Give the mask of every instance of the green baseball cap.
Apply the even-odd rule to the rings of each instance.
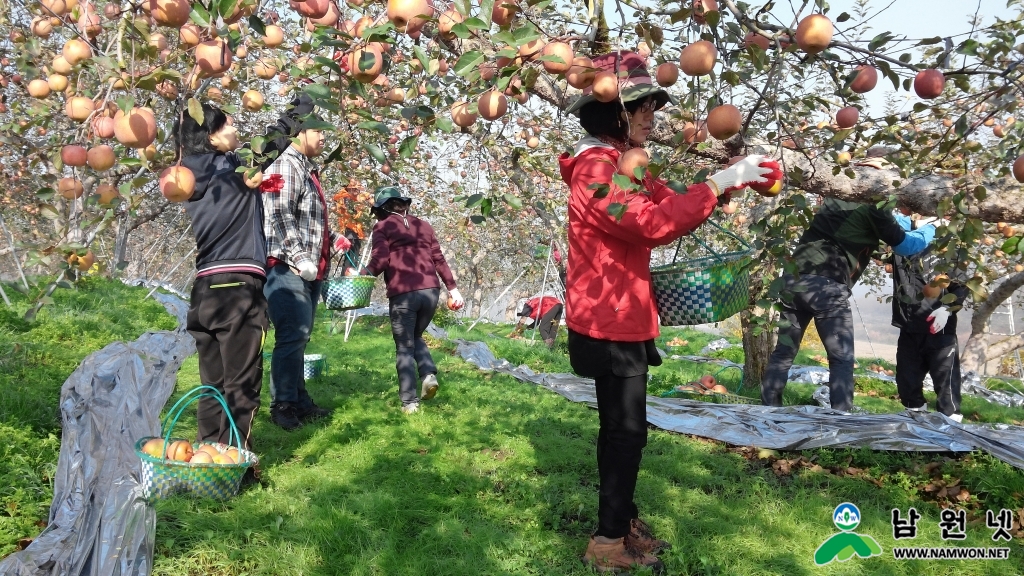
[[[385,204],[388,200],[397,199],[406,203],[411,203],[413,199],[403,196],[399,187],[390,185],[377,188],[374,194],[374,199],[373,208],[379,208]]]

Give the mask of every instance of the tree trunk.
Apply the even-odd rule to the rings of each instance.
[[[975,307],[971,321],[971,334],[966,343],[960,360],[962,369],[980,374],[989,361],[1000,357],[1024,346],[1024,335],[1008,336],[994,335],[989,332],[991,316],[1018,289],[1024,285],[1024,271],[1007,277],[997,286],[990,290],[988,298]]]
[[[755,317],[764,313],[761,309],[754,308],[743,311],[740,315],[742,334],[742,343],[744,351],[744,363],[742,388],[748,388],[759,389],[761,381],[766,370],[775,342],[773,331],[764,328],[764,324],[759,324],[754,321]]]

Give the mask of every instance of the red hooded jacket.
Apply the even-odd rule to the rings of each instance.
[[[626,193],[612,182],[620,153],[612,147],[596,146],[583,149],[573,157],[563,154],[559,160],[562,178],[570,187],[568,210],[568,234],[569,250],[567,266],[566,323],[573,331],[598,339],[625,342],[644,341],[658,337],[659,331],[650,273],[651,250],[655,247],[669,244],[694,230],[710,216],[717,204],[717,197],[707,184],[690,185],[686,193],[680,194],[667,187],[665,181],[647,177],[644,181],[647,194]],[[606,209],[614,202],[625,203],[627,208],[619,222]],[[610,193],[603,198],[594,198],[595,190],[587,188],[596,182],[610,185]]]

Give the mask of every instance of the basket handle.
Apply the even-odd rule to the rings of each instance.
[[[229,409],[226,401],[220,391],[210,385],[202,385],[192,389],[176,402],[169,411],[162,424],[162,428],[165,430],[162,460],[166,458],[167,448],[172,432],[185,409],[193,402],[206,397],[214,398],[220,403],[230,425],[229,446],[233,438],[236,446],[239,450],[243,449],[240,439],[240,434]],[[169,420],[171,421],[168,427]]]
[[[740,243],[743,248],[747,250],[751,250],[751,246],[746,241],[736,234],[724,228],[710,217],[701,224],[707,224],[715,228],[720,232]],[[715,258],[721,260],[721,255],[713,249],[696,234],[695,230],[689,235],[710,253]],[[676,262],[685,236],[679,238],[672,260],[673,266]]]

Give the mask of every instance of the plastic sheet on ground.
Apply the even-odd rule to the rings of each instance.
[[[1017,393],[993,390],[986,387],[982,384],[980,376],[973,372],[967,372],[962,376],[961,390],[962,394],[968,394],[974,396],[980,397],[990,402],[1012,407],[1024,407],[1024,395]]]
[[[724,338],[711,341],[700,350],[699,354],[705,355],[711,352],[722,350],[733,347],[734,345]]]
[[[960,452],[983,450],[1016,467],[1024,469],[1024,428],[1016,426],[959,424],[938,413],[854,414],[813,406],[799,406],[780,408],[738,404],[715,404],[675,398],[647,397],[648,421],[653,425],[669,431],[706,437],[736,445],[783,450],[799,450],[826,447],[865,447],[877,450],[910,451],[947,451]],[[570,400],[597,407],[593,380],[568,374],[537,373],[525,366],[514,366],[506,360],[496,358],[485,343],[455,340],[459,356],[483,370],[500,372],[544,387]]]
[[[17,552],[0,561],[0,574],[11,576],[143,576],[151,574],[156,520],[154,511],[142,495],[140,462],[133,445],[138,438],[160,434],[160,411],[173,390],[181,363],[195,351],[194,340],[184,329],[188,305],[175,296],[156,293],[155,297],[180,321],[178,331],[148,332],[132,343],[115,342],[88,356],[62,386],[60,401],[63,430],[48,526],[24,551]]]

